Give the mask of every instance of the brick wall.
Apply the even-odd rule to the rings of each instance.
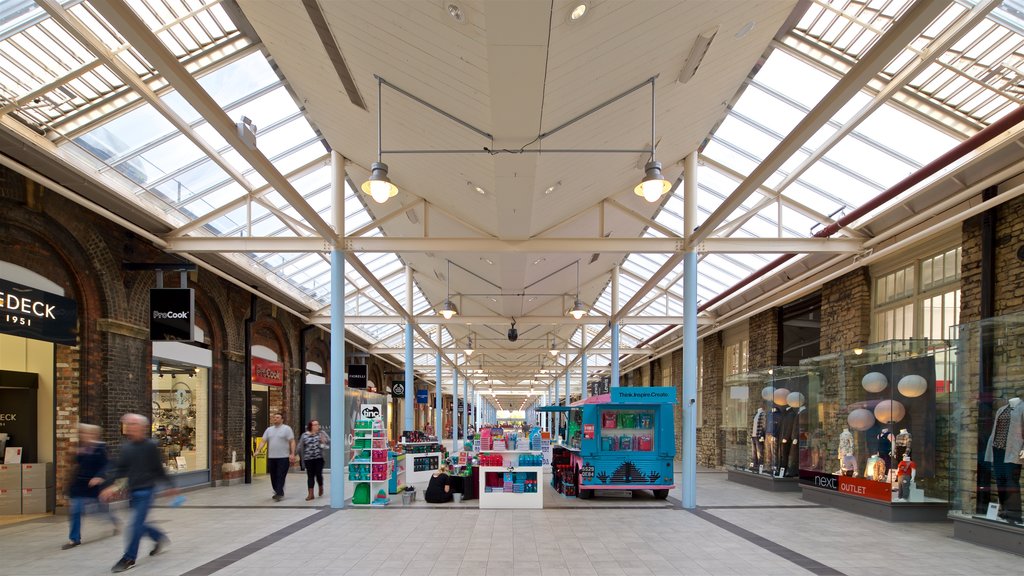
[[[748,360],[748,367],[750,371],[755,371],[767,369],[776,366],[778,362],[780,325],[778,309],[774,308],[762,312],[751,317],[748,323],[749,337]]]
[[[821,354],[827,354],[845,351],[869,342],[871,305],[870,294],[870,276],[867,268],[860,268],[826,284],[822,287]]]
[[[720,466],[724,457],[724,448],[721,436],[722,412],[721,404],[724,381],[724,348],[722,332],[717,332],[703,338],[703,372],[701,381],[702,389],[702,421],[698,422],[697,439],[697,461],[698,465],[714,468]]]

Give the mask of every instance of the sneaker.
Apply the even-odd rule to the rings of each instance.
[[[131,569],[135,566],[135,560],[127,558],[122,558],[112,567],[111,572],[116,573],[124,572]]]
[[[169,543],[169,539],[165,536],[156,541],[153,548],[148,555],[155,556],[166,550],[166,547]]]
[[[284,496],[281,494],[276,494],[273,496],[273,500],[276,501],[280,501],[282,500]]]
[[[63,550],[67,550],[80,545],[82,543],[79,541],[70,541],[62,545],[61,549]]]

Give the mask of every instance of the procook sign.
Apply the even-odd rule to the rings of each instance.
[[[194,290],[189,288],[152,288],[150,292],[150,338],[154,341],[194,341]]]
[[[252,383],[275,386],[283,386],[284,382],[284,368],[282,363],[272,361],[256,357],[252,357]]]
[[[40,340],[64,344],[76,344],[77,306],[75,301],[61,296],[0,279],[0,332]]]

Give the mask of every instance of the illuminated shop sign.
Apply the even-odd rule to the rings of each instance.
[[[256,357],[252,357],[252,383],[273,386],[284,386],[284,368],[282,363]]]
[[[150,338],[154,341],[194,341],[194,290],[189,288],[152,288],[150,292]]]
[[[77,305],[74,300],[19,284],[0,279],[0,333],[3,333],[62,344],[75,344],[77,339]]]
[[[360,365],[348,365],[348,387],[356,389],[366,389],[367,387],[368,378],[367,365],[364,364]]]

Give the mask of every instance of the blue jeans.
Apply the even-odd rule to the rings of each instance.
[[[119,528],[120,524],[116,517],[110,511],[108,506],[104,503],[100,503],[97,498],[87,497],[72,497],[70,501],[70,527],[69,540],[75,542],[81,542],[81,522],[87,505],[91,503],[95,503],[99,511],[105,514],[109,519],[116,531]]]
[[[136,560],[140,543],[143,536],[147,535],[155,541],[159,541],[167,537],[161,532],[152,526],[145,523],[146,518],[155,498],[156,492],[154,488],[134,489],[130,494],[130,505],[132,509],[132,515],[128,538],[128,544],[124,554],[124,558]]]

